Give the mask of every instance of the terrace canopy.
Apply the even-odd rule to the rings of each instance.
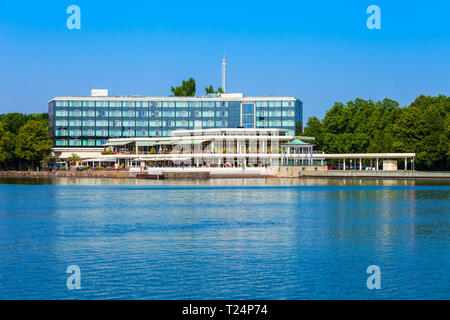
[[[300,164],[301,161],[301,165],[313,165],[313,145],[302,141],[297,138],[289,142],[281,145],[281,165],[288,165],[292,163],[295,165]]]

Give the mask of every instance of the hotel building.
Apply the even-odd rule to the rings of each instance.
[[[301,129],[303,104],[299,99],[292,97],[246,97],[242,94],[210,94],[203,97],[149,97],[127,96],[112,97],[107,95],[107,90],[93,90],[90,97],[55,97],[48,102],[50,134],[56,148],[101,148],[110,139],[118,138],[161,137],[172,137],[174,130],[183,130],[221,128],[269,128],[286,129],[286,136],[294,136],[297,128]]]

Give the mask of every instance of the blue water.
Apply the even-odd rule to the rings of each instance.
[[[449,236],[450,186],[448,182],[336,180],[251,180],[171,181],[60,179],[56,180],[0,180],[0,299],[450,299]],[[369,290],[366,285],[368,265],[378,265],[381,270],[381,290]],[[81,270],[81,290],[68,290],[66,267],[77,264]]]

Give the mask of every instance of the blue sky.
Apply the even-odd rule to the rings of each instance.
[[[0,1],[0,112],[47,112],[47,100],[55,96],[70,95],[90,95],[90,88],[108,88],[111,95],[125,95],[166,96],[170,94],[170,85],[177,85],[189,77],[196,78],[199,95],[209,85],[219,86],[221,79],[221,58],[226,54],[228,65],[227,92],[242,92],[247,96],[273,95],[296,96],[304,102],[304,119],[314,115],[322,117],[335,101],[345,102],[357,97],[376,100],[386,97],[399,101],[402,106],[410,103],[420,94],[450,94],[450,1],[356,1],[189,1],[34,1]],[[367,7],[376,3],[381,9],[381,30],[370,30],[366,27]],[[66,28],[67,8],[72,3],[81,8],[81,30],[70,30]]]

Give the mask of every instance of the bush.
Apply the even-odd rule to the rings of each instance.
[[[106,150],[101,152],[102,155],[114,154],[114,151],[110,149]]]
[[[95,166],[95,169],[103,169],[103,167],[101,166]]]
[[[62,166],[62,168],[61,166],[59,170],[66,171],[67,170],[65,166]]]

